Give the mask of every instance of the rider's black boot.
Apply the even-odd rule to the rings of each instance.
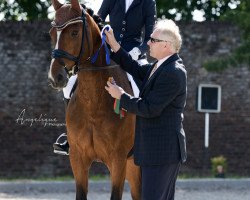
[[[55,143],[53,144],[54,152],[55,153],[62,155],[69,155],[69,144],[67,140],[67,134],[65,133],[64,133],[60,135],[57,139]],[[69,99],[64,98],[65,110],[66,111],[69,101]],[[64,142],[60,143],[58,142],[61,137],[66,137],[66,140],[65,138]]]

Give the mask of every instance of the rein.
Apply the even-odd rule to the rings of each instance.
[[[83,24],[82,34],[81,49],[78,56],[77,57],[73,55],[72,55],[65,51],[60,49],[54,49],[52,52],[52,58],[57,59],[60,64],[63,65],[66,72],[69,76],[74,75],[78,72],[83,71],[91,71],[106,70],[114,68],[120,65],[115,65],[109,66],[110,62],[110,59],[109,50],[105,41],[106,39],[106,35],[102,34],[102,41],[101,45],[95,54],[89,57],[86,61],[90,60],[93,65],[96,61],[98,57],[100,51],[102,46],[104,46],[106,54],[106,62],[108,65],[104,67],[90,67],[88,68],[84,67],[80,67],[78,66],[83,55],[84,51],[84,33],[86,32],[87,39],[88,41],[88,46],[89,44],[89,37],[86,26],[87,26],[86,19],[85,11],[83,8],[82,16],[70,20],[66,22],[62,25],[57,25],[54,21],[51,23],[52,27],[56,28],[58,30],[62,30],[68,26],[69,25],[76,23],[82,22]],[[68,70],[65,64],[61,58],[65,58],[74,62],[76,62],[75,63],[71,70]],[[103,33],[104,31],[101,32]]]

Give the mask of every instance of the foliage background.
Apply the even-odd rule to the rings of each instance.
[[[203,67],[210,71],[222,71],[229,67],[240,67],[242,63],[246,63],[250,66],[250,0],[170,0],[156,0],[158,18],[166,18],[175,20],[188,22],[197,20],[197,15],[199,15],[198,21],[229,21],[240,27],[242,36],[242,43],[229,55],[223,58],[211,59],[203,63]],[[45,0],[0,0],[0,17],[3,21],[10,20],[30,20],[47,19],[51,11],[51,1]],[[88,3],[91,5],[100,6],[102,0],[80,0],[81,3]],[[65,2],[65,0],[60,0],[61,2]]]
[[[211,59],[203,63],[203,67],[210,71],[222,71],[229,67],[240,67],[242,63],[246,63],[250,65],[250,0],[156,0],[158,18],[166,18],[175,20],[188,22],[196,20],[201,21],[229,21],[240,27],[242,36],[242,43],[229,55],[223,58]],[[51,11],[51,1],[45,0],[0,0],[0,19],[5,20],[30,20],[47,19]],[[88,3],[91,5],[100,6],[102,0],[80,0],[81,3]],[[65,0],[59,0],[65,3]],[[197,14],[200,17],[197,19]]]
[[[249,3],[247,1],[239,0],[156,0],[158,17],[164,17],[177,20],[188,21],[193,21],[193,15],[198,12],[203,13],[203,20],[212,21],[219,20],[226,16],[230,13],[234,16],[237,13],[245,10]],[[43,19],[48,17],[48,10],[51,4],[51,1],[45,0],[0,0],[0,13],[4,14],[4,20],[26,20]],[[80,0],[81,3],[96,3],[101,4],[102,0]],[[59,0],[62,2],[64,0]]]

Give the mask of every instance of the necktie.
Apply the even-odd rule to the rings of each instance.
[[[151,77],[156,70],[157,68],[157,64],[155,64],[152,70],[148,79]]]

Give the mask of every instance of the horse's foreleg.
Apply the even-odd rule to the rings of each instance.
[[[88,184],[88,173],[91,162],[89,159],[83,159],[81,155],[75,150],[71,146],[70,153],[70,160],[73,173],[76,185],[76,200],[87,200]]]
[[[126,177],[126,178],[128,181],[130,186],[131,194],[133,200],[141,200],[141,174],[140,167],[139,167],[134,164],[134,158],[133,160],[132,158],[127,160]]]
[[[121,158],[120,157],[118,161],[118,159],[114,159],[112,163],[111,162],[110,170],[112,186],[111,200],[120,200],[122,199],[122,195],[123,191],[125,178],[126,174],[126,159],[121,160]]]

